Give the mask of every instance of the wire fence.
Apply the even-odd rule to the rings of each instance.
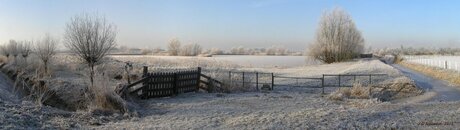
[[[453,57],[446,58],[442,58],[442,56],[438,57],[434,56],[404,56],[405,60],[409,62],[414,63],[435,67],[443,69],[454,70],[458,72],[460,72],[460,56],[457,57],[459,58],[451,58]]]

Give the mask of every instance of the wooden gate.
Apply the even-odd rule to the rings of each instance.
[[[199,90],[199,86],[201,73],[201,68],[197,68],[196,70],[191,70],[171,72],[163,72],[149,73],[147,67],[144,67],[143,73],[143,77],[141,80],[127,86],[129,88],[141,83],[142,83],[142,86],[130,92],[134,93],[140,97],[146,99],[146,98],[163,97],[171,96],[179,94],[179,93],[194,92]]]

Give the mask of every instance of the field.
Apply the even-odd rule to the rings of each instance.
[[[112,58],[123,61],[129,61],[141,63],[152,64],[158,64],[154,63],[156,59],[161,60],[167,60],[186,59],[184,60],[191,59],[195,59],[212,60],[222,62],[226,62],[243,66],[250,67],[292,67],[310,65],[317,65],[321,63],[305,56],[262,56],[240,55],[214,55],[211,57],[196,57],[174,56],[175,57],[167,56],[153,56],[137,55],[139,56],[133,55],[113,55]]]
[[[422,56],[404,56],[405,60],[409,62],[436,67],[444,69],[454,70],[459,72],[460,74],[460,56],[438,56],[434,55],[428,56],[430,55],[426,55]]]

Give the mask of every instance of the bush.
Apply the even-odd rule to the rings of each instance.
[[[321,18],[314,43],[310,46],[309,50],[310,56],[325,63],[329,63],[345,61],[351,59],[355,57],[364,51],[364,40],[361,35],[360,31],[356,28],[355,24],[352,19],[351,16],[344,11],[337,8],[332,11],[324,13]]]
[[[168,44],[168,51],[169,55],[174,56],[180,55],[179,54],[181,48],[181,45],[180,41],[176,38],[172,39],[171,39]]]
[[[196,56],[200,54],[201,54],[202,50],[202,47],[199,45],[195,43],[193,44],[187,44],[183,46],[180,50],[180,52],[179,52],[181,56]]]

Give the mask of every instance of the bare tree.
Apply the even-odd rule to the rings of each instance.
[[[50,61],[56,53],[57,43],[58,45],[58,40],[52,37],[48,34],[46,34],[44,38],[39,41],[36,45],[34,49],[34,51],[38,57],[42,62],[44,66],[43,65],[44,73],[47,74],[48,74],[48,65]]]
[[[350,15],[340,8],[333,9],[335,10],[325,12],[322,16],[319,25],[314,43],[310,46],[309,50],[310,56],[312,56],[316,59],[320,60],[326,63],[340,62],[346,60],[351,59],[360,53],[364,52],[364,40],[361,35],[361,33],[356,27]]]
[[[0,51],[2,55],[4,55],[8,60],[9,55],[10,57],[10,52],[8,48],[7,44],[2,45],[0,47]]]
[[[31,49],[31,43],[32,45],[33,41],[23,41],[20,45],[20,52],[22,57],[24,58],[25,64],[27,64],[27,59],[30,54],[32,50]]]
[[[117,34],[115,25],[107,22],[105,18],[98,15],[90,15],[85,13],[85,14],[74,16],[66,26],[64,38],[65,38],[65,46],[74,53],[87,64],[90,69],[90,78],[91,86],[95,85],[94,84],[94,75],[95,71],[94,68],[97,63],[112,49],[116,46],[116,34]]]
[[[14,64],[18,63],[17,62],[17,61],[16,59],[20,52],[18,46],[18,42],[14,40],[10,40],[8,45],[8,49],[10,53],[14,58]]]
[[[170,40],[168,44],[168,53],[172,56],[177,56],[179,53],[181,48],[181,44],[179,40],[176,38],[174,38]]]

